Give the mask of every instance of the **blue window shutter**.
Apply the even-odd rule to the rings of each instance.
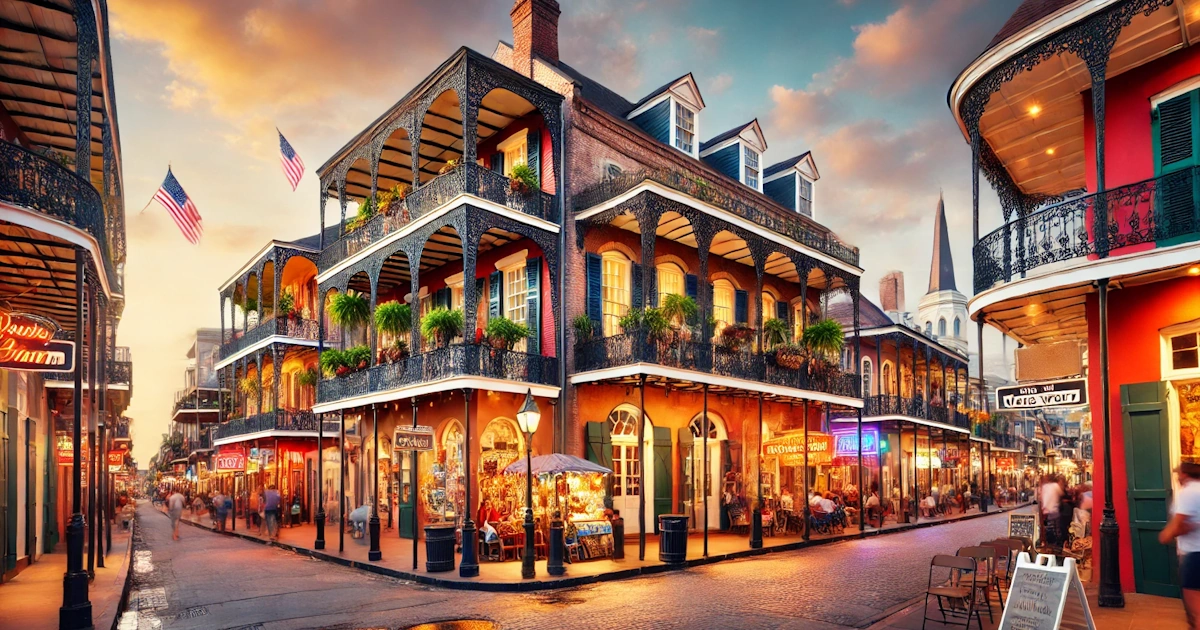
[[[597,336],[599,334],[602,317],[602,260],[600,255],[592,253],[586,253],[587,303],[586,309],[588,317],[592,320]]]
[[[494,171],[502,173],[504,170],[504,156],[503,152],[496,151],[498,152],[492,154],[490,161],[490,169]]]
[[[685,292],[688,297],[698,301],[698,277],[693,274],[687,274],[685,277]]]
[[[788,304],[781,301],[776,303],[776,317],[782,321],[787,322],[788,320]]]
[[[741,290],[735,290],[735,317],[736,323],[743,324],[747,324],[749,320],[748,315],[748,292]]]
[[[526,323],[531,333],[527,343],[527,353],[532,354],[540,354],[540,292],[541,258],[532,258],[527,261],[526,267],[528,292],[527,297],[527,308]]]
[[[540,151],[541,129],[530,129],[527,136],[527,162],[533,171],[540,185],[541,180],[540,173]]]
[[[631,265],[631,308],[635,309],[639,309],[643,308],[642,290],[642,266],[635,263]]]
[[[436,291],[434,301],[435,307],[440,307],[449,309],[451,306],[451,290],[449,287],[445,287]]]
[[[495,271],[490,274],[488,278],[489,290],[489,298],[488,315],[489,319],[499,318],[502,314],[502,302],[503,292],[502,288],[503,280],[503,274],[499,271]]]

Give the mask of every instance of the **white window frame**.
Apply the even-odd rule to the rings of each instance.
[[[678,264],[671,262],[666,262],[656,265],[656,280],[658,295],[658,304],[662,306],[665,296],[672,294],[681,295],[686,295],[686,275],[682,268]],[[670,290],[668,284],[677,284],[678,290]]]
[[[713,332],[714,336],[719,335],[725,327],[734,323],[736,318],[736,287],[729,280],[721,278],[714,281],[712,286],[713,294],[713,316],[716,320],[716,326]],[[725,294],[727,292],[728,298],[728,305],[726,306],[719,303],[718,296]],[[719,311],[728,311],[728,319],[722,319],[718,314]]]
[[[698,115],[699,113],[678,99],[671,97],[669,101],[670,144],[673,148],[693,157],[697,157],[699,146],[698,138],[699,134]],[[692,136],[690,149],[686,149],[680,146],[681,142],[678,132],[680,128],[677,114],[678,110],[685,110],[691,114],[692,128],[690,132]]]
[[[762,191],[763,182],[762,169],[762,154],[754,148],[744,142],[737,142],[741,150],[739,154],[739,179],[744,185],[760,192]],[[747,159],[749,154],[753,154],[756,158],[757,164],[753,167],[749,164]],[[753,170],[755,173],[755,182],[751,183],[747,175],[747,170]]]
[[[770,319],[777,319],[777,307],[776,305],[779,301],[774,295],[765,290],[764,290],[761,297],[760,307],[762,314],[761,320],[765,322]],[[768,308],[768,301],[770,302],[770,306]]]
[[[451,310],[463,309],[463,291],[464,275],[462,271],[446,278],[446,285],[451,291]]]
[[[602,307],[602,331],[605,337],[622,333],[617,322],[631,308],[632,292],[632,261],[622,253],[616,250],[605,252],[601,255],[602,269],[602,289],[601,293]],[[612,277],[616,277],[619,281],[618,286],[613,286],[606,281]],[[613,273],[607,272],[610,265],[615,269]]]
[[[811,197],[808,199],[809,211],[806,216],[815,217],[815,182],[797,172],[796,176],[798,180],[796,183],[796,211],[801,214],[805,214],[801,209],[802,205],[801,202],[804,198],[801,193],[803,184],[808,183]]]
[[[791,310],[793,317],[793,336],[795,341],[800,341],[805,327],[804,316],[805,305],[803,299],[796,299],[791,305]]]
[[[518,324],[526,324],[528,320],[528,296],[529,292],[526,261],[523,259],[518,262],[509,264],[500,269],[503,279],[504,292],[502,309],[505,317]],[[527,339],[523,339],[513,346],[514,351],[525,352],[528,346]]]
[[[524,164],[528,162],[528,129],[526,128],[517,132],[497,145],[497,151],[504,153],[504,176],[510,176],[513,167],[517,164]]]
[[[1194,320],[1189,322],[1173,325],[1160,330],[1161,350],[1161,364],[1162,380],[1166,381],[1185,380],[1200,378],[1200,367],[1194,368],[1174,369],[1173,364],[1173,353],[1171,343],[1172,338],[1191,334],[1200,336],[1200,320]]]

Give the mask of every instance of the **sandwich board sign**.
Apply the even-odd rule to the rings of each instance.
[[[1038,514],[1020,513],[1009,513],[1008,518],[1008,537],[1027,538],[1036,543],[1038,539]]]
[[[1068,557],[1060,566],[1053,555],[1038,554],[1036,559],[1031,561],[1028,553],[1020,553],[1000,622],[999,630],[1056,630],[1060,628],[1085,628],[1091,630],[1096,628],[1074,560]]]

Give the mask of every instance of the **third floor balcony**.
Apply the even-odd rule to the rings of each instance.
[[[244,332],[235,330],[225,330],[225,340],[220,349],[220,359],[226,359],[275,337],[280,337],[282,341],[293,340],[316,342],[318,337],[318,321],[294,317],[278,316],[257,323]]]
[[[970,430],[972,425],[970,417],[965,410],[943,404],[939,401],[930,401],[920,397],[908,397],[885,394],[866,396],[863,417],[898,416],[928,420],[942,424]]]

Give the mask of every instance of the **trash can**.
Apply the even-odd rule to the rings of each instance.
[[[456,527],[452,524],[430,525],[424,527],[426,546],[426,572],[440,572],[453,571],[455,563]]]
[[[614,548],[613,549],[613,559],[624,559],[625,532],[624,521],[619,511],[615,510],[611,522]]]
[[[659,560],[667,564],[679,564],[685,562],[687,553],[688,531],[688,516],[679,514],[660,515],[659,520],[660,537]]]

